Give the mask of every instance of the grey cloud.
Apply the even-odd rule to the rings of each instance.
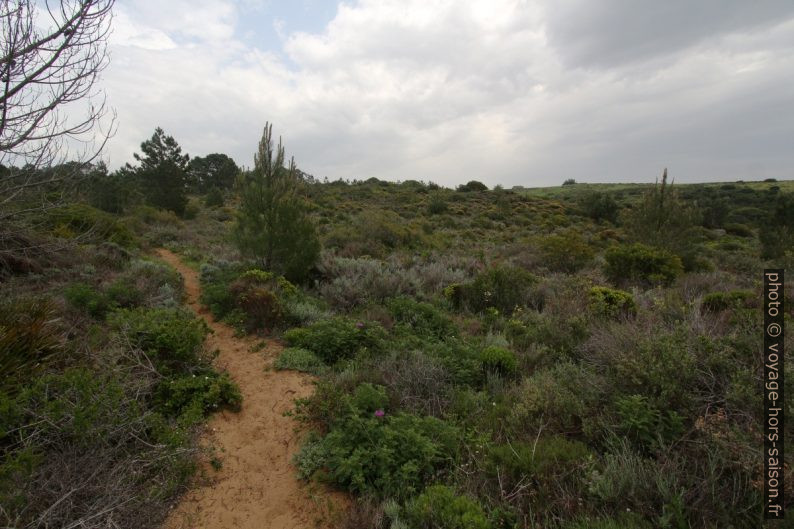
[[[748,1],[744,0],[667,0],[661,1],[643,0],[562,0],[547,3],[547,37],[567,64],[578,67],[607,68],[651,59],[671,54],[702,42],[735,32],[756,31],[760,28],[773,26],[791,20],[794,15],[794,3],[789,0]]]

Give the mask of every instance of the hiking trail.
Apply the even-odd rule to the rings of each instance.
[[[282,347],[272,339],[266,339],[263,350],[256,346],[264,341],[256,336],[236,337],[233,328],[215,320],[199,303],[200,286],[197,272],[184,264],[176,254],[164,249],[157,249],[156,255],[176,269],[184,278],[187,305],[208,323],[213,332],[207,338],[207,348],[220,351],[213,365],[226,371],[239,386],[243,398],[240,412],[223,410],[211,416],[202,435],[201,446],[213,446],[222,466],[217,472],[206,460],[201,465],[206,478],[195,481],[188,492],[179,499],[163,525],[163,529],[301,529],[333,527],[333,518],[344,510],[345,496],[314,485],[307,485],[299,481],[291,459],[299,448],[300,437],[294,419],[283,414],[294,408],[293,399],[308,396],[313,392],[312,377],[298,372],[273,370],[270,366]]]

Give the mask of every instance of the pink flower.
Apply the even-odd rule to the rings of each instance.
[[[364,323],[362,322],[357,322],[356,325],[356,327],[360,329],[364,328]]]
[[[382,417],[386,414],[385,413],[382,409],[379,409],[374,412],[374,415],[379,418]]]

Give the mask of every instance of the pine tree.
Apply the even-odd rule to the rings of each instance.
[[[319,257],[320,246],[314,225],[309,217],[307,204],[299,192],[301,184],[294,160],[290,160],[288,167],[284,167],[284,149],[280,139],[274,158],[272,139],[272,125],[266,124],[254,161],[254,168],[247,177],[241,181],[241,200],[234,232],[234,238],[242,254],[256,260],[266,269],[295,281],[303,280]]]
[[[156,207],[173,211],[179,215],[183,215],[187,204],[186,185],[187,169],[189,158],[187,154],[182,154],[181,148],[173,137],[166,135],[161,127],[157,127],[152,137],[141,144],[142,155],[134,154],[135,159],[140,162],[140,166],[134,170],[142,191],[148,203]]]

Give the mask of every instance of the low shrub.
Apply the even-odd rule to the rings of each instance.
[[[552,270],[571,274],[580,270],[593,260],[595,253],[579,232],[575,230],[569,230],[562,233],[548,236],[541,238],[537,244],[546,267]]]
[[[475,192],[488,191],[488,187],[484,184],[478,181],[472,180],[465,184],[462,184],[457,187],[457,191],[462,192]]]
[[[69,205],[54,209],[48,212],[46,221],[56,236],[64,238],[86,237],[96,241],[107,241],[115,243],[122,247],[129,248],[135,246],[135,237],[127,227],[113,216],[86,204],[71,204]]]
[[[518,481],[525,477],[537,479],[554,474],[563,474],[587,460],[592,454],[589,448],[583,443],[556,436],[541,437],[532,442],[518,442],[490,447],[487,466],[496,475],[497,469],[510,475],[514,480]]]
[[[754,236],[754,231],[748,226],[744,224],[736,223],[727,223],[724,228],[726,233],[739,237],[749,238]]]
[[[405,509],[405,518],[412,528],[421,529],[434,529],[438,528],[451,529],[491,529],[492,525],[488,519],[481,505],[476,501],[468,497],[457,495],[453,489],[444,485],[434,485],[429,487],[421,494],[407,503]]]
[[[447,212],[448,208],[447,202],[439,197],[435,196],[430,199],[428,204],[427,211],[429,215],[438,215]]]
[[[490,346],[484,348],[480,353],[480,358],[483,368],[486,373],[494,373],[506,377],[511,377],[516,374],[518,366],[518,361],[514,352],[504,348],[495,346]]]
[[[162,412],[165,416],[178,418],[179,423],[184,426],[189,426],[200,422],[203,417],[223,406],[227,406],[235,410],[239,410],[242,399],[239,389],[226,373],[219,373],[210,369],[205,369],[191,374],[165,379],[158,386],[155,392],[155,408]]]
[[[670,284],[683,272],[683,266],[680,258],[664,250],[637,243],[633,244],[614,246],[607,250],[605,257],[607,263],[605,271],[610,280],[617,284],[636,283],[645,285]]]
[[[520,268],[505,266],[499,266],[487,270],[479,274],[473,282],[460,285],[452,285],[445,290],[445,294],[452,303],[459,308],[464,307],[475,312],[481,312],[489,308],[494,308],[503,313],[509,315],[518,307],[525,306],[530,298],[530,288],[537,283],[537,278],[532,274]]]
[[[525,431],[530,434],[542,422],[549,431],[564,433],[584,433],[589,436],[594,436],[595,417],[600,414],[600,406],[606,389],[604,380],[590,369],[579,365],[565,362],[538,371],[522,381],[519,387],[515,390],[514,403],[511,412],[511,422],[517,431]]]
[[[111,304],[107,297],[102,292],[98,291],[92,286],[85,283],[73,283],[64,288],[64,297],[68,303],[77,309],[85,312],[95,318],[103,318],[108,310],[111,308]]]
[[[330,365],[341,359],[351,358],[362,350],[379,350],[384,334],[380,326],[371,322],[363,322],[341,317],[335,317],[314,323],[307,327],[291,329],[284,333],[284,338],[289,346],[306,349],[314,353],[326,363]]]
[[[705,295],[702,302],[702,308],[704,311],[717,312],[743,307],[747,307],[748,303],[754,301],[755,297],[751,291],[731,291],[729,292],[715,292]]]
[[[415,335],[432,337],[442,339],[455,336],[457,332],[457,328],[450,318],[445,315],[442,311],[429,303],[419,302],[407,297],[400,297],[388,301],[387,306],[395,321]]]
[[[617,399],[615,404],[619,421],[618,429],[620,433],[637,444],[639,448],[645,452],[651,452],[676,440],[683,434],[684,430],[683,418],[674,410],[663,412],[651,404],[645,396],[638,394],[622,396]]]
[[[204,205],[207,207],[220,207],[224,205],[224,198],[222,193],[220,189],[214,186],[205,196]]]
[[[354,493],[371,494],[377,497],[408,498],[419,492],[430,479],[449,466],[455,455],[459,434],[456,428],[434,417],[422,417],[401,413],[396,415],[380,410],[349,415],[337,423],[325,437],[308,441],[296,456],[296,463],[303,478],[311,477],[338,485]]]
[[[274,367],[278,370],[293,370],[311,373],[317,375],[322,374],[326,369],[325,365],[316,354],[306,349],[292,347],[283,349],[274,362]]]
[[[609,318],[616,318],[632,316],[636,314],[637,306],[631,293],[625,291],[603,287],[596,286],[591,288],[588,294],[590,310],[596,315]]]
[[[155,363],[159,370],[166,374],[184,370],[186,366],[191,366],[200,363],[200,354],[203,342],[208,330],[204,321],[195,317],[192,313],[184,309],[160,308],[150,309],[139,308],[135,309],[122,309],[109,314],[109,320],[111,327],[127,336],[131,343],[145,352]]]

